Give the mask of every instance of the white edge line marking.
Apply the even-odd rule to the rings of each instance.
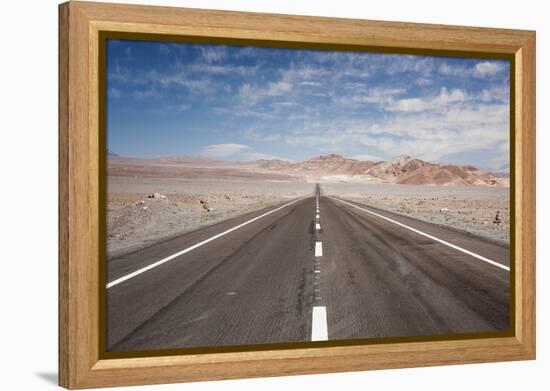
[[[291,202],[258,216],[225,231],[207,239],[187,248],[142,268],[135,271],[125,276],[119,278],[111,282],[106,284],[106,290],[125,281],[163,264],[173,259],[191,251],[199,247],[225,235],[251,223],[286,207],[302,199],[302,197]]]
[[[315,226],[316,230],[320,230],[321,228],[320,224],[318,223],[317,222]]]
[[[320,216],[318,213],[316,216],[316,219],[319,219],[320,217]]]
[[[311,341],[324,341],[328,340],[328,332],[327,323],[326,306],[314,306],[312,313],[312,324]]]
[[[315,244],[315,257],[319,257],[323,256],[323,251],[322,242],[318,241],[316,241]]]
[[[507,271],[511,271],[509,267],[475,253],[438,238],[423,232],[394,220],[379,214],[371,211],[364,208],[359,207],[353,204],[336,198],[330,197],[332,199],[336,200],[353,207],[366,212],[410,230],[416,233],[438,242],[476,258],[497,267]]]

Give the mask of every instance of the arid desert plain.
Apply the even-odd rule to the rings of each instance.
[[[270,160],[246,162],[231,162],[189,157],[146,159],[129,158],[108,154],[108,178],[107,243],[108,257],[117,256],[140,249],[154,243],[246,213],[281,204],[286,201],[314,194],[316,182],[320,184],[324,195],[342,198],[463,231],[499,244],[508,245],[510,221],[509,200],[509,182],[506,175],[483,173],[473,167],[435,164],[404,156],[385,162],[361,162],[336,155],[320,156],[298,163]]]

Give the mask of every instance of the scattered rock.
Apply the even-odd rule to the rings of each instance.
[[[441,207],[440,212],[447,212],[450,210],[447,208],[442,208]]]
[[[200,202],[202,205],[203,209],[207,210],[205,211],[210,211],[211,208],[209,206],[207,202],[208,201],[205,201],[201,199]]]
[[[495,219],[494,217],[493,223],[497,225],[497,226],[500,225],[501,221],[500,217],[500,213],[498,210],[496,213]]]
[[[229,200],[233,199],[232,198],[230,194],[226,194],[224,195],[225,199]]]
[[[143,206],[142,208],[143,210],[147,210],[149,208],[147,206]]]
[[[168,198],[164,195],[160,193],[155,192],[155,193],[149,195],[148,198],[167,199],[165,198]]]

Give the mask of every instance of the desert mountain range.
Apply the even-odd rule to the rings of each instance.
[[[123,157],[109,151],[108,156],[109,173],[115,175],[121,171],[127,171],[134,166],[142,171],[149,166],[157,172],[164,166],[173,170],[179,167],[193,169],[237,170],[256,174],[266,173],[292,177],[307,181],[330,182],[361,182],[421,185],[480,186],[509,186],[509,179],[507,174],[482,172],[474,166],[433,163],[405,155],[401,155],[391,160],[375,162],[351,159],[335,154],[317,156],[301,162],[292,162],[276,159],[270,160],[264,159],[249,161],[232,161],[216,160],[205,157],[187,156],[166,157],[150,159]]]

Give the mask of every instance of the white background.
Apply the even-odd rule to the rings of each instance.
[[[0,80],[1,107],[0,116],[0,157],[1,161],[0,222],[2,229],[0,260],[0,284],[2,303],[0,328],[2,371],[0,388],[6,390],[32,390],[51,389],[55,387],[57,368],[57,1],[53,0],[2,1]],[[232,1],[139,1],[135,3],[296,14],[527,29],[537,30],[537,102],[538,232],[537,255],[538,280],[537,297],[538,361],[471,365],[247,380],[172,385],[140,388],[160,390],[224,390],[352,388],[372,389],[445,390],[483,390],[542,389],[548,387],[550,366],[548,339],[549,320],[548,287],[549,228],[548,201],[550,194],[546,171],[550,170],[549,136],[545,129],[548,124],[548,53],[549,23],[544,1],[405,1],[310,0]]]

